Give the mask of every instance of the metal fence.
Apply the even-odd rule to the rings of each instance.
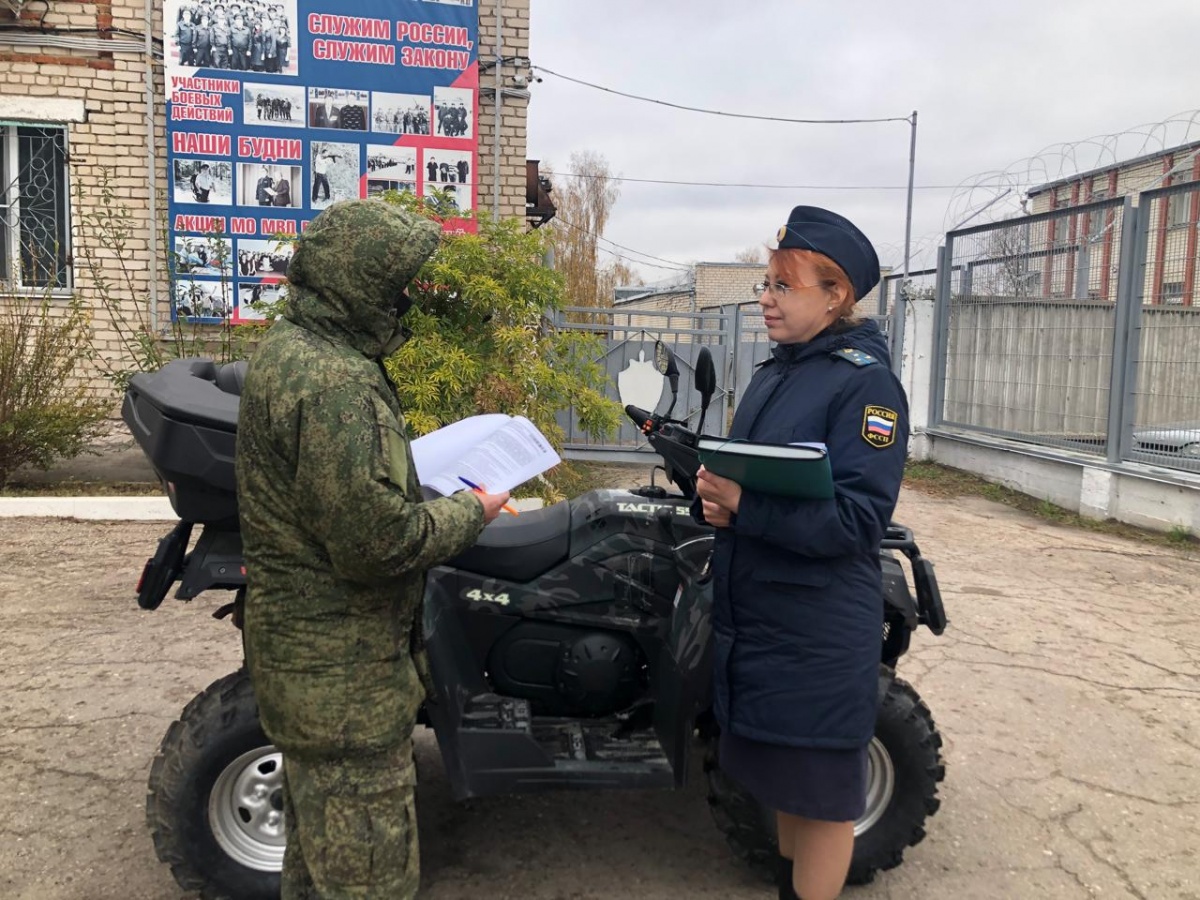
[[[653,363],[655,342],[661,340],[674,351],[680,370],[679,398],[672,416],[696,425],[700,417],[700,396],[694,389],[694,366],[699,347],[709,346],[717,372],[717,390],[707,410],[704,433],[720,435],[727,433],[732,410],[741,399],[758,364],[770,357],[771,345],[757,303],[727,305],[697,312],[620,307],[610,308],[570,307],[556,314],[554,325],[597,335],[604,348],[597,361],[604,369],[607,398],[619,401],[619,383],[623,372]],[[653,453],[631,421],[624,419],[617,433],[598,440],[582,431],[574,408],[561,411],[557,420],[565,433],[564,448],[571,458],[615,461],[639,459]],[[670,403],[670,393],[664,382],[655,411],[663,413]],[[886,335],[889,324],[887,316],[872,315]]]
[[[1200,292],[1197,288],[1198,224],[1200,217],[1200,182],[1143,193],[1139,205],[1139,246],[1133,277],[1135,301],[1130,314],[1125,405],[1129,414],[1122,447],[1125,457],[1200,473]]]
[[[951,232],[939,257],[935,317],[937,366],[932,403],[932,424],[1015,439],[1039,446],[1082,452],[1115,463],[1130,459],[1200,473],[1200,310],[1195,293],[1198,184],[1142,193],[1139,204],[1119,198]]]
[[[879,317],[889,316],[893,313],[895,304],[904,286],[905,281],[903,273],[893,273],[881,278],[877,309],[872,312]],[[928,295],[932,297],[936,288],[938,271],[937,268],[910,272],[908,282],[908,297]]]
[[[1050,450],[1071,451],[1114,465],[1136,462],[1200,474],[1200,181],[1141,193],[1139,199],[1114,198],[949,233],[936,269],[886,277],[871,315],[895,344],[908,341],[896,308],[902,285],[908,301],[934,299],[934,374],[930,400],[930,426],[1013,439]],[[614,400],[620,375],[634,363],[652,361],[654,340],[662,339],[675,350],[681,370],[678,416],[694,423],[700,417],[692,370],[699,346],[709,346],[716,362],[718,391],[708,413],[706,432],[723,433],[758,364],[769,356],[770,345],[757,304],[740,304],[696,312],[646,309],[570,309],[559,315],[558,325],[595,333],[605,342],[602,360]],[[568,454],[578,458],[615,459],[625,453],[648,454],[648,448],[631,423],[615,437],[598,443],[580,432],[572,410],[561,416]],[[664,411],[670,397],[664,387],[657,410]]]
[[[734,325],[726,311],[684,312],[645,309],[572,307],[559,312],[554,325],[595,335],[603,343],[603,354],[596,360],[604,369],[607,398],[618,401],[620,376],[626,371],[653,364],[655,342],[661,340],[674,351],[680,371],[678,401],[671,417],[696,425],[700,417],[700,396],[694,389],[694,365],[700,347],[708,346],[717,370],[717,390],[709,406],[704,433],[723,434],[731,407]],[[569,458],[614,461],[653,456],[653,452],[630,419],[623,417],[617,433],[598,439],[582,431],[574,407],[560,412],[557,420],[565,435],[564,448]],[[653,411],[664,413],[670,404],[670,393],[664,379],[658,399]]]

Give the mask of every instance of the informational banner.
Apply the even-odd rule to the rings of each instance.
[[[392,189],[428,197],[436,190],[462,211],[476,206],[478,130],[478,14],[474,0],[164,0],[172,298],[172,316],[212,322],[260,319],[250,304],[280,298],[291,249],[279,236],[299,234],[316,214],[338,200],[371,197]],[[470,229],[470,220],[449,220],[448,230]]]

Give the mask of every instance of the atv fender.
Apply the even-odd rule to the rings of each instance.
[[[673,770],[677,788],[686,784],[694,730],[698,716],[711,706],[712,631],[711,627],[712,583],[707,566],[714,540],[711,534],[682,543],[675,551],[684,577],[676,597],[669,633],[660,656],[655,714],[655,731]]]

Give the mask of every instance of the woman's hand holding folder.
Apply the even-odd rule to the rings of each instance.
[[[716,527],[730,527],[732,515],[736,514],[740,503],[742,488],[736,482],[710,472],[702,466],[697,473],[697,492],[703,500],[702,508],[705,521]]]

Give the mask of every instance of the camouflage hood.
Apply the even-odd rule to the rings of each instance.
[[[396,305],[403,291],[435,249],[441,236],[440,226],[429,220],[377,200],[356,200],[336,203],[316,217],[298,240],[288,274],[292,292],[284,318],[319,335],[351,346],[371,358],[380,357],[399,329]]]

